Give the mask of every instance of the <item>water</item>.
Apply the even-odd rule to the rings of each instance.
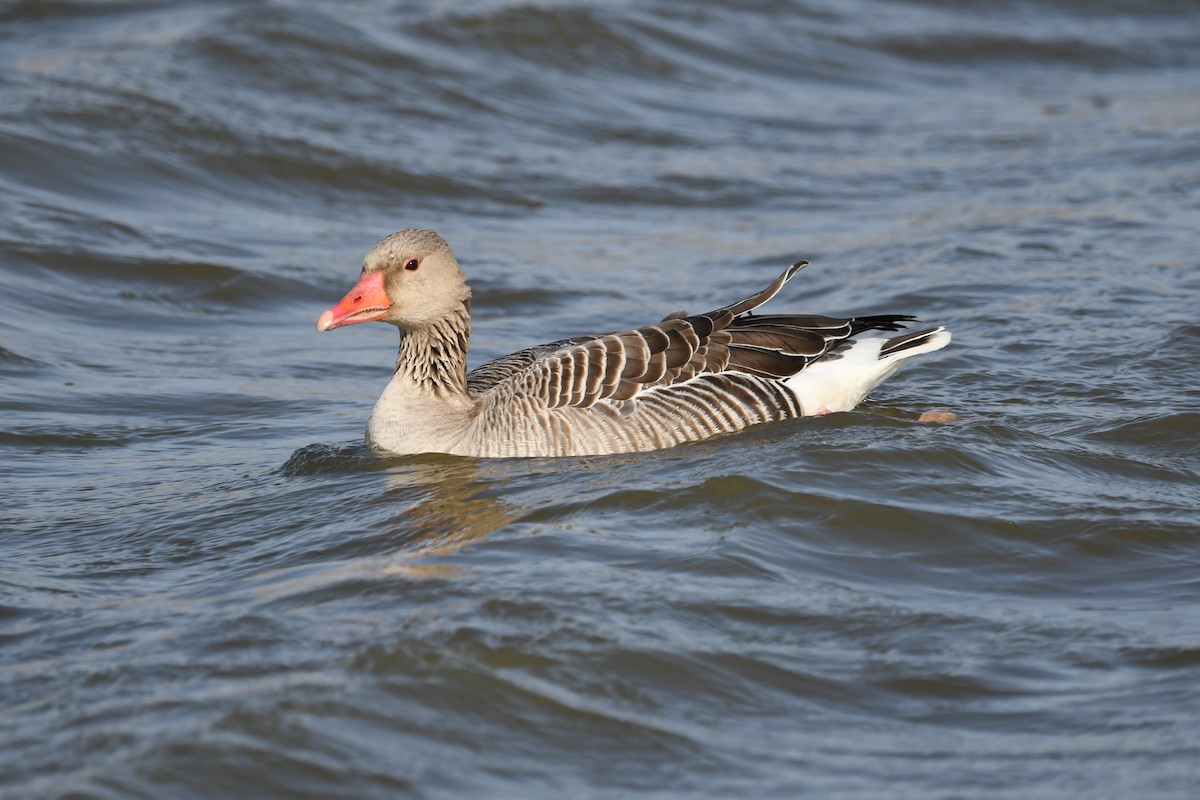
[[[1200,781],[1199,438],[1200,29],[1191,3],[1059,2],[457,3],[7,1],[0,9],[0,794],[14,798],[117,797],[1192,797]],[[660,453],[592,459],[476,461],[436,456],[380,459],[361,446],[362,428],[395,356],[395,332],[378,324],[317,336],[312,321],[349,287],[375,238],[410,225],[434,226],[453,243],[476,291],[472,364],[532,344],[714,306],[756,290],[798,257],[813,262],[771,306],[817,313],[912,313],[953,328],[955,343],[895,377],[860,411],[762,428]],[[960,415],[951,425],[918,422],[932,408]]]

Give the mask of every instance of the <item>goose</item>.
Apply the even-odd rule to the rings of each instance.
[[[596,455],[666,448],[763,423],[850,410],[910,358],[943,348],[952,336],[941,326],[895,335],[916,317],[892,314],[839,318],[817,315],[766,315],[750,313],[774,296],[807,262],[794,263],[766,288],[742,300],[703,314],[674,313],[657,322],[623,331],[565,339],[515,352],[467,371],[466,358],[470,329],[470,288],[446,240],[430,229],[405,229],[383,238],[367,254],[358,281],[342,300],[320,315],[315,327],[321,332],[376,320],[396,326],[402,334],[393,375],[369,418],[365,439],[372,448],[397,454],[439,453],[477,457],[549,457]]]

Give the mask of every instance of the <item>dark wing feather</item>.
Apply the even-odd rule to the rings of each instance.
[[[726,330],[731,336],[729,369],[781,379],[797,374],[814,361],[831,356],[831,352],[842,342],[867,330],[895,331],[903,328],[903,324],[914,318],[902,315],[888,315],[842,318],[808,315],[739,316]]]

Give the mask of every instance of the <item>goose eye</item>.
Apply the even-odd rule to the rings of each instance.
[[[414,271],[418,269],[419,263],[417,259],[410,259],[404,264],[404,269],[410,271]]]

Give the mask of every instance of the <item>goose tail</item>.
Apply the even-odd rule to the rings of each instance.
[[[873,390],[894,373],[910,358],[939,350],[951,342],[951,332],[940,326],[889,338],[881,336],[859,336],[848,341],[784,382],[798,399],[804,416],[852,410]]]

